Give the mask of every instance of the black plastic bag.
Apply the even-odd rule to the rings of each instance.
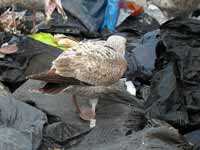
[[[153,77],[151,84],[151,94],[146,104],[146,110],[148,118],[155,118],[167,121],[178,128],[183,133],[192,131],[199,128],[200,124],[200,98],[200,73],[199,69],[200,61],[200,23],[198,20],[178,18],[167,22],[161,26],[161,33],[160,35],[161,39],[157,47],[156,51],[157,55],[156,66],[156,72]]]
[[[128,68],[126,72],[126,76],[127,78],[135,83],[139,81],[139,82],[148,83],[152,76],[154,68],[156,57],[156,53],[155,48],[158,42],[159,38],[158,39],[159,32],[158,30],[154,30],[156,31],[149,32],[145,34],[138,40],[133,40],[133,39],[128,42],[128,46],[126,51],[126,55],[125,56],[128,62]]]
[[[120,32],[126,32],[133,33],[136,35],[134,36],[139,36],[143,35],[148,32],[158,29],[160,26],[157,20],[147,14],[145,14],[145,13],[141,15],[136,17],[134,16],[130,16],[125,20],[117,27],[117,31]]]
[[[11,96],[3,97],[5,96],[0,96],[0,109],[1,113],[0,122],[0,149],[3,150],[38,150],[36,149],[40,146],[43,136],[43,127],[46,122],[47,124],[47,118],[45,114],[39,110],[28,105],[15,99]]]
[[[94,1],[88,0],[76,0],[70,1],[62,0],[62,5],[65,11],[67,16],[67,20],[63,20],[60,15],[57,14],[59,13],[53,13],[52,20],[47,23],[49,24],[40,23],[42,24],[38,25],[38,30],[43,32],[64,34],[71,35],[79,37],[99,37],[98,31],[100,31],[101,26],[103,22],[104,17],[104,13],[106,5],[106,0],[92,0]]]
[[[10,54],[5,56],[5,58],[0,59],[0,81],[4,82],[7,85],[12,89],[18,88],[16,87],[12,87],[19,83],[19,85],[24,81],[26,80],[25,77],[32,74],[42,72],[49,69],[51,67],[51,63],[62,51],[59,49],[42,43],[27,37],[19,36],[21,37],[13,37],[13,38],[12,42],[17,43],[18,50],[16,53]]]
[[[100,28],[103,22],[105,9],[106,5],[106,0],[76,0],[70,1],[62,0],[62,4],[64,9],[75,17],[79,19],[82,23],[88,30],[88,31],[93,32],[97,32]]]
[[[71,96],[63,93],[56,95],[46,95],[39,93],[28,92],[32,89],[39,89],[41,82],[30,80],[25,83],[18,89],[15,91],[14,96],[18,99],[25,101],[32,101],[40,109],[50,114],[60,117],[60,121],[56,121],[48,125],[44,132],[44,136],[43,143],[41,147],[42,150],[46,150],[48,148],[59,147],[64,148],[77,147],[77,149],[86,150],[90,149],[90,147],[94,149],[102,144],[102,140],[106,144],[110,144],[114,141],[122,136],[125,136],[133,131],[137,131],[143,128],[145,125],[146,120],[144,116],[143,109],[137,104],[136,99],[131,98],[126,95],[112,95],[101,97],[98,103],[96,114],[97,114],[97,118],[96,127],[91,130],[89,127],[89,122],[84,121],[80,119],[78,114],[75,111],[71,100]],[[78,98],[78,102],[80,107],[88,105],[88,99]]]

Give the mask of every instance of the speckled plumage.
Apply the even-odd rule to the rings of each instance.
[[[170,18],[171,17],[188,17],[193,11],[197,9],[199,4],[200,4],[200,0],[148,0],[146,1],[155,5],[160,8],[164,15]]]
[[[28,77],[31,79],[47,81],[47,84],[39,90],[44,93],[55,94],[65,92],[72,95],[72,100],[77,112],[79,112],[80,117],[85,120],[90,120],[90,127],[95,127],[95,109],[98,102],[98,97],[102,94],[114,93],[124,89],[125,86],[126,85],[119,81],[123,75],[127,68],[127,63],[124,57],[126,46],[126,38],[119,36],[111,36],[105,41],[92,41],[82,42],[64,52],[53,61],[52,67],[47,73],[43,73],[36,75]],[[75,96],[79,96],[88,98],[90,103],[91,107],[90,109],[84,108],[80,109]]]
[[[117,40],[110,38],[110,42],[106,41],[92,41],[82,42],[76,46],[73,47],[64,52],[53,61],[52,69],[56,79],[56,74],[59,78],[63,77],[63,80],[67,81],[68,80],[74,79],[84,84],[69,84],[69,81],[67,84],[63,82],[63,85],[56,93],[65,92],[76,95],[88,97],[93,97],[97,96],[102,93],[106,93],[106,91],[116,83],[123,75],[127,68],[127,62],[124,57],[126,39],[117,35]],[[42,80],[50,82],[50,78],[49,73],[41,75],[34,75],[29,78],[38,80]],[[47,86],[44,92],[49,88],[51,86]],[[50,93],[53,91],[48,92],[46,93]],[[62,84],[60,81],[59,84]],[[55,79],[53,82],[55,83]]]
[[[78,45],[74,47],[69,49],[58,57],[53,63],[53,69],[54,67],[56,69],[56,73],[62,76],[67,77],[73,77],[81,81],[88,83],[92,85],[109,85],[117,81],[122,76],[126,69],[127,64],[124,58],[112,48],[106,46],[106,42],[86,42]]]

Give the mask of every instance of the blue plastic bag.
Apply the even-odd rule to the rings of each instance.
[[[119,6],[118,3],[119,5],[119,0],[107,0],[107,4],[105,13],[104,18],[104,20],[102,28],[106,28],[110,30],[111,31],[115,31],[115,27],[117,22]]]

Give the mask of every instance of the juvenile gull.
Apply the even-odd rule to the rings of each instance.
[[[28,77],[31,79],[46,81],[47,83],[44,87],[40,89],[40,92],[46,93],[55,94],[62,92],[66,92],[72,95],[72,100],[77,112],[79,112],[82,119],[87,120],[95,119],[95,111],[99,95],[111,92],[118,84],[119,79],[122,77],[127,68],[127,62],[125,58],[124,58],[126,46],[126,40],[124,37],[117,35],[113,35],[108,38],[107,41],[91,41],[81,42],[77,45],[68,49],[55,59],[52,64],[52,68],[48,72],[30,76]],[[76,100],[76,96],[88,98],[92,108],[86,108],[80,109],[78,105]]]

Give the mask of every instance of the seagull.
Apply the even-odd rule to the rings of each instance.
[[[193,11],[195,11],[198,7],[200,3],[200,0],[147,0],[148,5],[149,4],[152,4],[156,6],[163,12],[164,16],[168,18],[168,19],[176,17],[189,17],[189,15],[191,15]]]
[[[82,119],[89,121],[94,120],[96,115],[96,106],[100,95],[111,92],[121,78],[127,69],[127,62],[125,58],[126,43],[127,39],[119,35],[111,35],[106,41],[102,40],[88,41],[84,41],[68,49],[61,54],[52,62],[52,66],[49,71],[38,74],[28,76],[28,79],[40,80],[46,82],[45,86],[39,89],[40,92],[45,93],[52,94],[56,94],[64,92],[68,93],[72,95],[72,101],[74,106],[76,110],[79,114]],[[88,99],[91,106],[90,108],[79,108],[77,101],[76,96],[84,97]]]
[[[36,11],[40,11],[44,12],[44,13],[46,17],[46,22],[50,20],[51,18],[51,16],[55,9],[62,15],[64,19],[67,19],[65,12],[62,7],[61,0],[0,0],[0,6],[1,8],[4,7],[12,6],[13,18],[13,23],[16,30],[15,18],[14,11],[16,6],[18,6],[27,9],[32,10],[33,14],[32,13],[33,26],[33,30],[35,33],[36,21]]]

